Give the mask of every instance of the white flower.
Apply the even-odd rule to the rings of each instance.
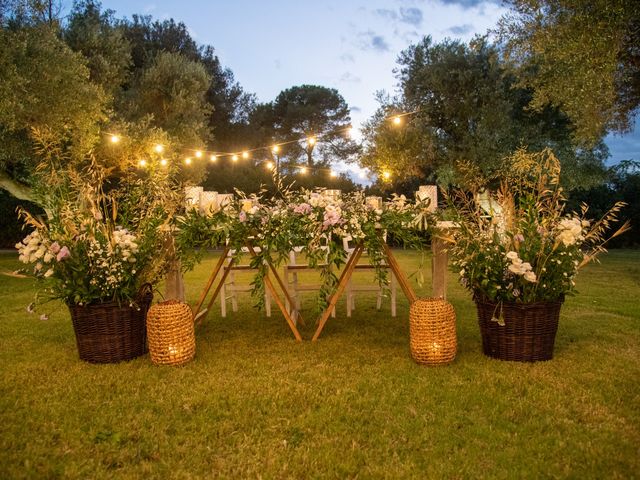
[[[44,277],[47,278],[51,277],[53,275],[54,271],[53,269],[48,269],[46,273],[45,271]]]
[[[537,278],[534,272],[532,271],[528,271],[524,273],[524,279],[530,282],[535,283],[537,280]]]
[[[506,258],[507,258],[510,260],[514,261],[517,259],[519,259],[518,253],[514,251],[511,251],[506,254]]]

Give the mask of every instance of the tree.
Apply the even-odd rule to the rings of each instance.
[[[274,136],[278,143],[292,142],[282,146],[283,155],[287,156],[291,162],[297,163],[300,158],[304,158],[309,167],[313,167],[316,162],[314,158],[314,151],[318,151],[320,158],[320,163],[328,164],[336,160],[347,160],[359,151],[357,145],[346,136],[350,124],[349,107],[337,90],[315,85],[303,85],[290,88],[281,92],[272,104],[273,113],[272,117]],[[297,141],[305,137],[312,139],[303,143]]]
[[[0,88],[0,186],[19,198],[33,201],[31,176],[40,160],[34,152],[37,143],[64,144],[68,157],[65,161],[78,162],[98,139],[100,123],[106,119],[106,96],[100,87],[90,82],[88,69],[82,56],[74,52],[58,38],[57,31],[46,23],[17,29],[4,27],[0,31],[0,70],[4,73]]]
[[[557,153],[566,169],[564,176],[570,188],[578,182],[591,184],[598,181],[606,151],[603,143],[592,149],[578,149],[571,139],[571,121],[557,108],[550,106],[539,111],[531,111],[526,108],[531,98],[531,91],[516,86],[516,78],[510,73],[500,55],[499,49],[484,38],[477,38],[468,44],[449,40],[434,44],[429,36],[400,54],[398,76],[400,95],[394,99],[380,97],[383,106],[365,126],[366,148],[361,162],[375,171],[389,171],[396,184],[414,176],[445,185],[461,181],[458,165],[465,163],[472,165],[479,173],[490,176],[500,168],[504,157],[523,145],[537,151],[549,146]],[[399,127],[388,120],[399,112],[412,112],[402,118]]]
[[[520,69],[521,84],[535,91],[529,106],[540,111],[550,104],[559,107],[568,114],[575,126],[574,138],[586,145],[593,145],[609,130],[624,132],[630,130],[640,102],[640,10],[636,0],[508,0],[514,10],[501,20],[499,29],[505,44],[507,57]]]

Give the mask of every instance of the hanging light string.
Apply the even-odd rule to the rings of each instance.
[[[320,139],[329,135],[345,134],[349,137],[353,136],[354,127],[349,126],[323,133],[313,134],[297,139],[275,143],[270,146],[265,146],[242,150],[238,152],[224,152],[205,149],[191,149],[183,148],[181,152],[186,153],[184,164],[188,166],[193,163],[193,157],[199,160],[206,157],[212,164],[222,158],[230,158],[233,162],[250,158],[252,153],[263,151],[270,151],[276,155],[283,146],[305,143],[312,148],[317,144]],[[398,127],[402,125],[405,117],[416,114],[419,110],[397,113],[385,117],[384,121],[390,122],[393,126]],[[283,167],[297,169],[303,174],[309,171],[328,171],[332,177],[339,176],[335,170],[327,168],[302,165],[287,165]],[[106,132],[110,142],[116,146],[125,137],[119,134]],[[154,145],[153,149],[155,153],[162,154],[166,149],[165,145],[159,143]],[[139,168],[146,168],[150,162],[141,158],[138,162]],[[271,171],[275,166],[272,160],[261,161]],[[385,180],[390,180],[390,171],[383,170],[380,176]],[[161,158],[160,165],[165,166],[169,163],[166,158]]]

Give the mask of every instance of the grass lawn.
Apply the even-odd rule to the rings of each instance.
[[[458,355],[453,365],[431,368],[413,364],[408,351],[408,303],[399,292],[398,318],[390,318],[388,302],[377,313],[374,299],[359,299],[354,317],[346,319],[344,300],[339,303],[338,318],[330,319],[318,343],[296,343],[277,308],[270,319],[253,309],[247,296],[239,311],[222,320],[218,307],[197,332],[197,359],[183,367],[155,367],[146,356],[124,364],[99,366],[79,362],[68,311],[61,304],[49,304],[50,320],[42,321],[24,311],[33,294],[32,280],[0,276],[0,478],[286,478],[632,478],[640,475],[640,251],[612,251],[600,265],[589,265],[578,278],[579,296],[568,298],[562,309],[554,360],[535,364],[518,364],[488,359],[482,355],[474,304],[450,275],[449,298],[458,313]],[[214,254],[186,277],[189,300],[195,303],[214,260]],[[418,254],[399,251],[396,256],[409,273],[419,262]],[[1,254],[0,271],[18,268],[15,254]],[[310,339],[314,326],[309,324],[302,334]],[[313,319],[310,299],[306,319]]]

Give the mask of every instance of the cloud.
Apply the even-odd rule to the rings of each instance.
[[[448,5],[459,5],[464,9],[468,9],[480,6],[481,5],[487,3],[500,4],[502,0],[439,0],[441,4]]]
[[[470,24],[465,24],[461,25],[457,25],[447,29],[447,32],[451,32],[455,35],[462,35],[460,36],[466,35],[474,31],[474,26]]]
[[[386,52],[390,50],[389,45],[385,39],[384,36],[377,34],[371,30],[359,33],[358,36],[360,40],[360,47],[364,50],[374,50],[380,52]]]
[[[395,10],[385,9],[377,9],[373,12],[380,16],[384,18],[386,18],[390,20],[396,20],[398,19],[398,15],[396,11]]]
[[[339,79],[340,82],[347,83],[361,83],[362,79],[359,77],[349,72],[344,72]]]
[[[400,20],[404,23],[406,23],[414,26],[418,26],[422,23],[423,15],[422,11],[417,8],[414,7],[410,8],[400,8]]]
[[[385,19],[393,22],[397,21],[418,27],[422,23],[423,17],[423,12],[418,8],[410,7],[408,8],[400,8],[399,11],[388,9],[378,9],[374,10],[375,14]]]
[[[353,55],[349,53],[343,53],[339,58],[342,62],[347,63],[354,63],[355,61],[355,59]]]
[[[351,106],[350,111],[356,113],[361,113],[362,111],[362,109],[360,107],[356,106]]]

